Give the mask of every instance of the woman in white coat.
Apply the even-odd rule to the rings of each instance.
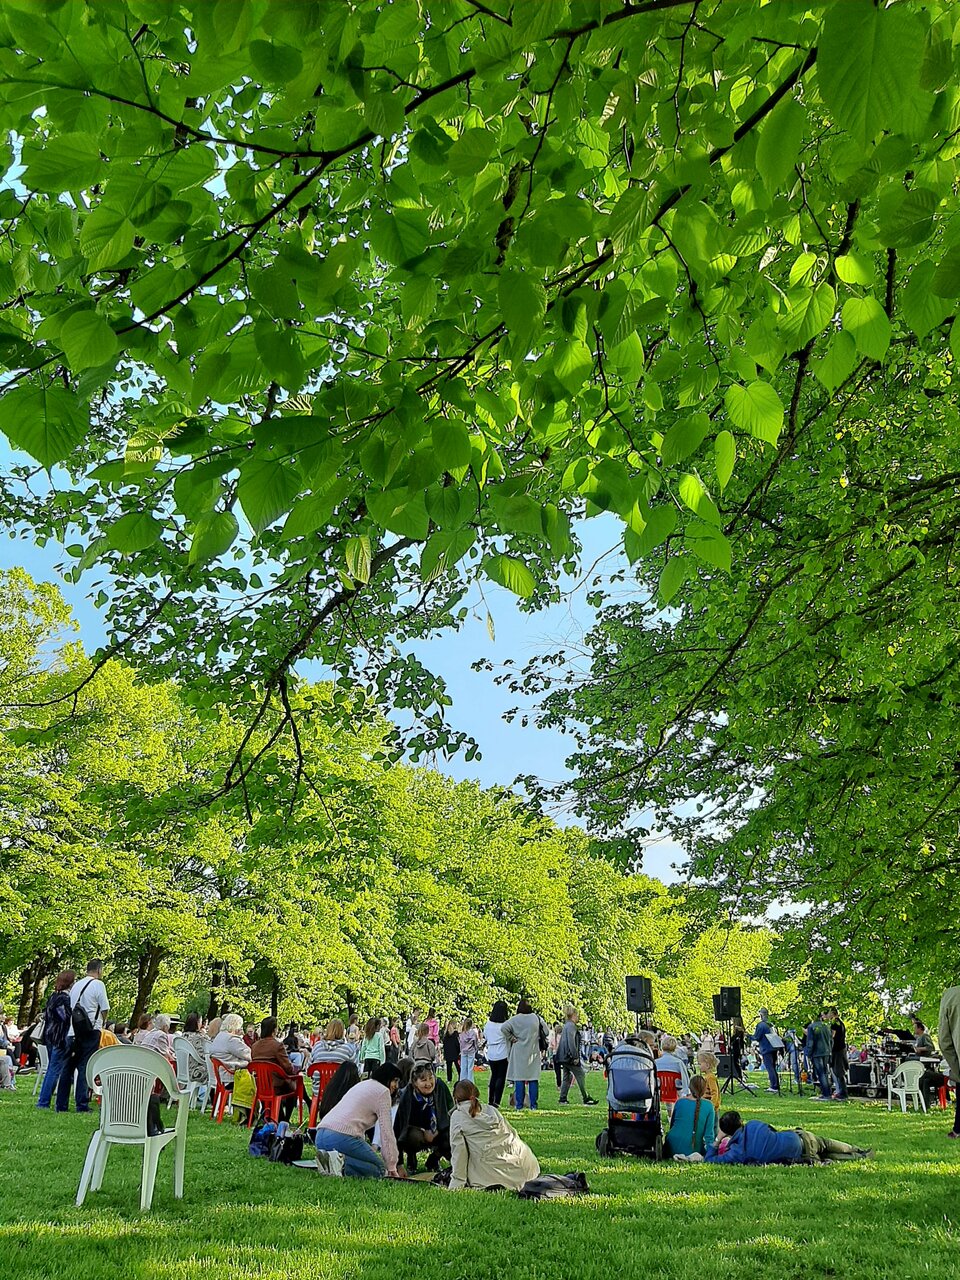
[[[514,1104],[517,1110],[523,1110],[526,1091],[528,1087],[531,1110],[537,1109],[539,1082],[543,1049],[541,1043],[545,1046],[547,1042],[548,1028],[526,999],[521,999],[518,1004],[517,1014],[502,1024],[502,1035],[509,1048],[507,1077],[515,1086]]]
[[[481,1104],[477,1087],[470,1081],[462,1080],[454,1087],[453,1096],[455,1105],[450,1121],[450,1142],[452,1163],[450,1189],[503,1187],[515,1191],[540,1174],[539,1162],[531,1150],[520,1138],[495,1107]]]

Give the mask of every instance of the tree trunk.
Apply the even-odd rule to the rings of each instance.
[[[212,962],[210,980],[210,994],[206,1018],[208,1022],[218,1016],[221,988],[225,973],[225,962],[217,960]]]
[[[48,979],[56,967],[56,958],[42,952],[30,964],[25,967],[20,976],[21,990],[18,1008],[17,1025],[22,1028],[30,1026],[38,1014],[41,997]]]
[[[34,980],[34,965],[28,965],[22,972],[20,976],[21,989],[18,1009],[17,1024],[20,1028],[25,1025],[29,1010]]]
[[[150,946],[138,957],[137,974],[137,993],[130,1023],[131,1029],[135,1030],[147,1007],[160,970],[160,966],[167,953],[166,949],[156,946]]]
[[[279,981],[275,972],[273,979],[271,990],[270,1005],[271,1016],[276,1018],[278,1014]]]

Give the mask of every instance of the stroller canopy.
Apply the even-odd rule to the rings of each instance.
[[[608,1085],[607,1100],[611,1109],[636,1110],[646,1110],[652,1105],[656,1096],[656,1067],[654,1059],[648,1050],[623,1043],[614,1049],[608,1062]]]

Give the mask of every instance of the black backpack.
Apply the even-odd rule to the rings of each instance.
[[[72,1010],[71,1017],[71,1024],[76,1038],[90,1039],[97,1033],[90,1016],[80,1003],[83,992],[92,979],[87,979],[78,993],[77,1001]],[[99,1013],[99,1005],[96,1012]]]

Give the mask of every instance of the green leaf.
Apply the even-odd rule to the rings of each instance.
[[[472,528],[440,531],[431,535],[425,544],[421,553],[420,572],[422,580],[426,582],[432,581],[442,573],[450,571],[469,550],[476,540],[476,533]]]
[[[880,200],[880,236],[882,244],[899,250],[914,247],[929,239],[933,230],[933,219],[940,202],[939,196],[932,190],[922,187],[915,187],[906,192],[895,186]]]
[[[418,209],[398,208],[391,213],[380,213],[371,221],[370,240],[377,254],[386,262],[402,265],[422,254],[429,239],[429,227],[426,215]]]
[[[485,167],[493,152],[495,144],[495,137],[491,132],[483,128],[472,128],[465,131],[447,153],[446,162],[451,172],[457,176],[467,176],[479,173]]]
[[[697,473],[687,473],[682,477],[678,488],[679,496],[686,506],[698,516],[709,523],[716,526],[720,526],[720,517],[719,512]]]
[[[443,471],[450,472],[469,465],[472,458],[472,446],[468,430],[461,422],[453,420],[439,420],[433,423],[431,431],[433,447],[437,462]]]
[[[70,192],[91,186],[101,178],[104,167],[95,138],[79,132],[58,134],[49,138],[32,140],[24,144],[22,159],[27,168],[21,180],[29,190],[54,193]]]
[[[92,211],[84,221],[80,236],[80,249],[88,261],[89,268],[94,271],[116,266],[126,258],[134,246],[135,228],[125,213],[100,205]]]
[[[464,518],[464,502],[459,489],[454,485],[433,486],[425,492],[426,509],[431,519],[442,528],[448,529],[457,527]]]
[[[239,526],[235,516],[230,512],[215,512],[202,517],[196,524],[188,559],[189,564],[193,565],[217,558],[227,551],[239,533]]]
[[[878,300],[869,296],[859,298],[851,298],[844,305],[842,311],[843,329],[851,334],[860,353],[870,359],[882,361],[888,349],[891,335],[891,324]]]
[[[714,442],[715,460],[715,468],[718,486],[721,492],[725,489],[733,473],[736,460],[736,447],[733,434],[726,430],[722,430],[717,435]]]
[[[5,392],[0,398],[0,428],[14,446],[22,449],[47,468],[67,458],[85,437],[89,424],[88,414],[75,396],[58,387],[36,387],[24,386]]]
[[[409,537],[419,541],[426,539],[429,529],[429,521],[422,493],[411,494],[406,488],[385,491],[368,490],[365,497],[366,507],[372,519],[381,527],[404,537]]]
[[[937,267],[930,284],[931,292],[938,297],[952,300],[960,297],[960,245],[954,245],[946,251]]]
[[[756,166],[769,192],[773,193],[783,185],[785,179],[794,172],[804,132],[806,118],[804,110],[795,99],[789,98],[776,107],[763,126],[757,147]]]
[[[163,525],[147,512],[137,512],[122,516],[107,529],[105,536],[107,545],[125,554],[135,553],[144,550],[159,540],[163,531]]]
[[[677,422],[666,432],[661,449],[661,458],[666,467],[682,461],[697,451],[712,428],[710,419],[706,413],[698,413]]]
[[[825,354],[821,359],[813,361],[812,368],[815,375],[831,395],[849,377],[857,363],[856,343],[850,333],[842,331],[834,334]]]
[[[531,498],[525,494],[505,495],[495,492],[491,496],[491,506],[500,528],[506,532],[523,532],[542,537],[543,532],[541,510],[541,506]]]
[[[289,510],[300,489],[300,481],[294,469],[273,459],[250,460],[242,466],[237,489],[238,497],[245,516],[255,532],[261,532]]]
[[[834,264],[838,278],[845,283],[850,284],[870,287],[875,283],[876,273],[873,261],[864,255],[850,253],[836,257]]]
[[[669,557],[660,576],[658,586],[658,595],[660,602],[664,605],[669,604],[687,579],[689,568],[689,558],[684,555],[674,555]]]
[[[540,280],[520,270],[508,269],[501,272],[498,284],[498,300],[508,332],[528,342],[539,330],[542,325],[546,307],[546,292]]]
[[[760,439],[772,444],[776,444],[783,426],[784,416],[783,405],[777,393],[769,383],[758,380],[745,387],[739,384],[730,385],[725,396],[726,411],[734,425]]]
[[[399,96],[390,92],[381,92],[370,95],[364,102],[364,119],[371,130],[379,136],[388,139],[401,132],[405,123],[404,104]]]
[[[115,332],[95,310],[80,310],[69,316],[60,329],[59,340],[70,366],[76,371],[102,366],[112,359],[118,351],[118,342]]]
[[[571,394],[575,394],[581,387],[593,369],[593,354],[590,348],[581,338],[568,338],[554,345],[554,356],[553,365],[556,376],[565,389]]]
[[[535,590],[535,580],[532,573],[520,559],[506,555],[498,555],[486,559],[483,564],[484,570],[489,578],[513,593],[523,598],[530,598]]]
[[[370,538],[364,534],[347,539],[345,546],[345,554],[347,570],[353,580],[364,584],[370,581],[371,563],[371,545]]]
[[[702,561],[730,573],[732,564],[731,544],[721,530],[697,524],[688,528],[685,534],[685,545]]]
[[[919,77],[924,51],[924,27],[918,15],[906,5],[880,6],[870,0],[836,0],[826,17],[818,44],[817,75],[821,96],[836,120],[864,147],[883,129],[899,130],[909,105],[919,97]]]
[[[222,491],[222,476],[219,466],[210,469],[202,463],[179,473],[174,482],[173,489],[174,499],[178,510],[194,523],[205,515],[212,512]]]
[[[812,339],[822,333],[833,317],[836,303],[836,295],[832,287],[824,282],[811,289],[794,289],[788,296],[788,310],[780,317],[780,327],[800,348]]]
[[[679,518],[677,510],[672,502],[663,502],[649,511],[646,515],[645,527],[637,537],[635,547],[638,557],[647,554],[666,541],[676,530]]]
[[[254,70],[265,84],[275,85],[286,84],[298,76],[303,67],[303,59],[300,51],[289,45],[272,41],[254,40],[247,47]]]
[[[931,286],[935,271],[934,263],[926,259],[913,267],[906,286],[901,295],[900,311],[912,331],[920,338],[942,323],[951,310],[950,302],[937,294]]]

